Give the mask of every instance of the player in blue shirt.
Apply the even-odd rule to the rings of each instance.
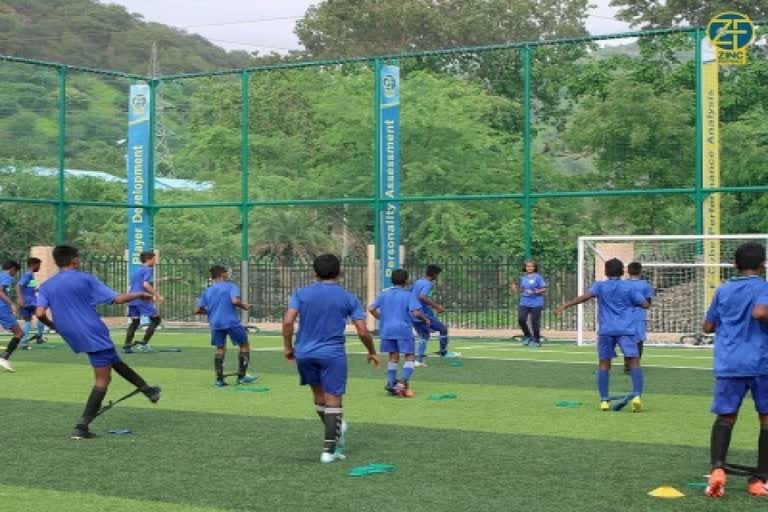
[[[714,344],[714,374],[716,382],[711,410],[717,417],[712,428],[710,445],[711,469],[708,485],[705,492],[709,497],[720,497],[724,495],[726,482],[725,465],[733,428],[742,402],[747,392],[751,392],[760,423],[760,432],[758,442],[758,466],[748,485],[748,492],[755,496],[768,496],[768,379],[768,286],[764,280],[766,252],[762,245],[751,243],[740,246],[735,253],[735,266],[739,275],[721,285],[716,291],[706,315],[703,327],[705,333],[716,333]]]
[[[639,262],[631,262],[627,267],[628,281],[634,285],[643,296],[648,303],[651,304],[654,293],[653,289],[649,282],[642,278],[642,264]],[[646,331],[648,310],[640,307],[634,309],[635,317],[638,347],[638,359],[642,359],[643,350],[647,335]],[[631,373],[628,361],[625,358],[625,373]]]
[[[428,324],[417,318],[413,320],[413,324],[419,337],[416,356],[415,367],[426,367],[424,360],[431,331],[439,332],[440,338],[440,350],[436,353],[443,357],[459,357],[459,353],[448,352],[449,339],[447,326],[437,318],[435,312],[442,313],[446,310],[442,305],[434,301],[432,297],[434,289],[434,284],[442,270],[438,265],[428,265],[426,270],[425,277],[417,280],[412,287],[412,294],[420,301],[424,315],[430,320]]]
[[[633,387],[632,412],[639,412],[642,408],[643,374],[639,364],[639,354],[637,344],[634,308],[639,307],[647,309],[650,305],[632,283],[620,279],[624,273],[624,267],[621,261],[614,258],[605,262],[605,272],[607,280],[595,282],[587,293],[563,304],[555,313],[560,314],[566,309],[594,298],[598,299],[598,340],[597,344],[599,361],[598,378],[598,388],[601,402],[600,409],[604,411],[610,410],[609,379],[612,359],[616,357],[616,345],[620,347],[624,356],[628,360]]]
[[[12,337],[5,349],[0,355],[0,367],[10,372],[16,371],[9,362],[11,356],[19,345],[20,341],[23,337],[23,331],[19,326],[15,316],[15,306],[11,296],[11,292],[13,285],[14,277],[21,268],[18,262],[9,260],[3,263],[0,275],[0,324],[3,328],[12,332]]]
[[[123,351],[131,354],[134,344],[139,351],[150,352],[149,342],[160,324],[161,319],[155,306],[151,303],[140,300],[135,300],[128,303],[128,316],[131,320],[126,335]],[[129,293],[145,292],[151,294],[156,302],[163,301],[154,287],[154,268],[156,264],[156,254],[152,251],[145,251],[140,254],[141,267],[137,269],[131,277]],[[150,318],[142,341],[136,344],[133,341],[136,332],[140,325],[142,316]]]
[[[88,439],[96,436],[89,429],[89,425],[98,414],[110,383],[112,370],[139,389],[153,404],[160,400],[161,387],[151,386],[130,367],[121,360],[109,335],[109,331],[96,310],[97,304],[121,304],[137,299],[149,300],[153,297],[147,292],[119,294],[90,274],[79,271],[80,260],[77,248],[62,245],[54,248],[53,258],[60,271],[44,283],[38,290],[36,316],[48,326],[54,328],[75,353],[86,352],[94,371],[94,384],[82,414],[71,435],[72,439]],[[55,327],[46,314],[48,308],[51,312],[55,321]]]
[[[520,302],[518,310],[518,323],[523,332],[523,346],[541,347],[541,339],[540,332],[541,316],[544,305],[544,295],[547,289],[547,284],[543,277],[538,273],[538,264],[534,261],[526,261],[523,267],[524,274],[520,280],[520,284],[513,283],[514,291],[520,293]],[[528,322],[529,315],[531,319],[531,329],[529,329]]]
[[[358,298],[341,286],[338,282],[341,270],[339,260],[335,255],[325,254],[314,259],[313,266],[317,279],[315,283],[296,290],[291,297],[283,319],[282,333],[284,341],[284,355],[287,360],[296,362],[301,385],[309,385],[312,391],[315,408],[324,426],[324,445],[320,463],[329,463],[345,459],[344,452],[346,424],[343,420],[342,397],[346,393],[347,375],[347,363],[345,329],[350,318],[360,339],[368,351],[367,361],[379,368],[380,364],[371,335],[366,326],[366,315]],[[293,338],[294,326],[298,317],[299,327],[294,346]]]
[[[42,262],[39,258],[31,257],[27,259],[27,271],[23,273],[16,285],[17,300],[21,316],[23,320],[23,336],[21,344],[22,349],[28,350],[31,349],[30,343],[31,339],[35,339],[37,343],[43,343],[47,340],[43,337],[44,330],[44,326],[42,322],[37,321],[37,334],[31,338],[29,335],[36,307],[35,299],[37,288],[37,282],[34,275],[39,271]]]
[[[256,378],[246,373],[250,363],[250,349],[247,330],[242,324],[237,309],[248,310],[250,305],[242,301],[239,288],[229,280],[229,274],[225,267],[217,265],[210,269],[211,284],[203,293],[197,301],[196,314],[207,314],[211,333],[211,345],[216,347],[214,366],[217,387],[227,386],[224,373],[224,365],[226,350],[226,341],[228,336],[235,346],[239,347],[238,363],[237,384],[242,384],[254,382]]]
[[[412,398],[414,394],[410,387],[409,382],[414,370],[414,362],[415,342],[413,332],[413,317],[418,318],[428,326],[430,321],[421,311],[421,304],[407,287],[408,272],[400,268],[392,272],[391,279],[394,286],[382,292],[369,307],[369,312],[380,321],[379,334],[381,341],[380,352],[389,352],[389,360],[387,368],[387,382],[385,390],[392,395]],[[397,373],[401,353],[405,355],[405,361],[403,365],[402,381],[397,382]]]

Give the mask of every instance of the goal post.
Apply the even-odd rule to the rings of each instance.
[[[737,275],[732,261],[735,250],[744,243],[753,242],[768,247],[768,234],[736,234],[738,235],[584,236],[578,238],[578,266],[577,283],[579,295],[585,294],[593,282],[605,279],[604,262],[614,257],[622,260],[625,266],[634,261],[642,264],[642,278],[647,280],[654,290],[655,296],[647,316],[647,342],[662,345],[695,345],[707,342],[700,330],[704,315],[716,288],[725,280]],[[595,343],[598,325],[596,300],[592,300],[578,306],[577,319],[577,345]]]

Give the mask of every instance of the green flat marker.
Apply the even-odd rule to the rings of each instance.
[[[557,401],[555,404],[556,407],[565,408],[573,408],[580,407],[584,403],[580,401],[571,401],[565,400],[563,401]]]
[[[456,360],[458,361],[453,361],[449,363],[449,366],[456,367],[462,367],[464,366],[464,362],[462,361],[460,361]]]
[[[348,474],[348,476],[355,477],[360,477],[367,476],[375,474],[382,474],[394,472],[396,470],[396,466],[388,464],[369,464],[369,465],[352,468]]]
[[[58,347],[58,345],[48,344],[43,344],[38,346],[35,348],[48,350],[53,349],[57,349]]]
[[[265,392],[270,390],[271,388],[267,386],[259,385],[254,386],[236,386],[232,388],[236,391],[259,392]]]
[[[459,396],[455,393],[436,393],[428,395],[427,399],[429,400],[442,401],[446,400],[457,399]]]
[[[687,487],[691,488],[704,489],[708,486],[706,482],[689,482],[688,484],[687,482]]]

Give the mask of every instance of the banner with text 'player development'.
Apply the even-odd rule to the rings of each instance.
[[[128,273],[130,277],[141,264],[139,256],[142,251],[152,249],[152,227],[150,210],[141,206],[149,203],[149,188],[146,183],[149,170],[150,124],[150,89],[148,85],[132,85],[130,89],[127,163],[128,225]]]

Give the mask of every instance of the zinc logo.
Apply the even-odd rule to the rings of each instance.
[[[755,39],[755,28],[749,17],[743,14],[734,12],[725,12],[717,15],[710,22],[707,28],[707,36],[715,47],[717,52],[717,59],[719,64],[746,64],[748,48]]]

